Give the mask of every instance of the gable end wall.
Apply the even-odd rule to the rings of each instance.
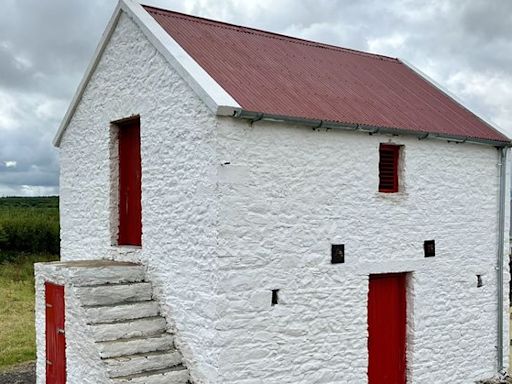
[[[216,121],[210,110],[204,105],[191,89],[173,70],[130,19],[123,13],[62,139],[60,151],[61,159],[61,251],[63,260],[96,259],[108,258],[139,261],[146,265],[164,314],[177,330],[178,342],[193,377],[198,383],[206,376],[216,378],[216,356],[208,352],[213,341],[212,318],[214,314],[211,297],[213,291],[216,244],[216,231],[214,146]],[[117,215],[117,147],[115,131],[109,122],[140,113],[141,128],[143,248],[116,247]]]

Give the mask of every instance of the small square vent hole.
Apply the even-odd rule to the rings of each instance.
[[[331,247],[331,263],[334,264],[344,263],[345,261],[344,248],[344,244],[332,244]]]
[[[435,240],[427,240],[425,241],[424,242],[424,256],[427,257],[434,257],[435,255]]]

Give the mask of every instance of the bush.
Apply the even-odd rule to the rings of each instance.
[[[14,252],[39,253],[58,255],[60,247],[60,233],[58,208],[45,206],[41,207],[13,205],[3,206],[0,203],[0,249],[5,259],[9,259],[9,254]]]

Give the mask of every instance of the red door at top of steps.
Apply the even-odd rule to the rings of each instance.
[[[368,370],[369,384],[406,384],[406,274],[382,274],[370,276],[368,303],[368,325],[369,337],[368,341],[369,359],[369,366]]]
[[[122,123],[118,125],[119,131],[119,230],[118,245],[141,245],[142,226],[141,219],[141,165],[140,142],[140,120],[137,118]]]
[[[45,329],[46,345],[46,384],[66,384],[66,359],[65,352],[66,342],[64,330],[65,323],[64,302],[64,286],[52,284],[47,282],[45,285],[45,297],[46,311],[45,321],[46,325]]]

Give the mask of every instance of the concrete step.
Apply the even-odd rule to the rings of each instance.
[[[176,350],[172,350],[170,351],[153,352],[145,354],[139,354],[112,358],[103,360],[107,366],[107,372],[109,377],[113,378],[139,374],[150,371],[166,369],[180,365],[182,361],[181,353]]]
[[[115,284],[106,284],[94,286],[78,287],[77,290],[82,306],[112,305],[130,302],[149,301],[152,297],[152,290],[151,283],[147,282],[139,282],[135,283]]]
[[[76,286],[84,286],[110,283],[112,284],[143,281],[145,276],[145,271],[143,265],[127,262],[118,262],[110,260],[82,260],[78,261],[62,261],[51,263],[51,267],[55,269],[64,271],[70,281]]]
[[[113,383],[118,384],[188,384],[189,376],[188,370],[182,365],[171,368],[162,370],[151,371],[140,374],[126,376],[113,379]]]
[[[174,339],[172,335],[168,333],[163,333],[163,334],[147,337],[139,337],[127,339],[122,339],[111,341],[99,342],[97,344],[101,358],[108,358],[124,356],[159,351],[166,351],[174,348]]]
[[[117,321],[157,316],[159,313],[158,303],[152,300],[150,301],[145,301],[113,305],[86,307],[84,308],[88,324],[108,323]]]
[[[160,316],[152,317],[108,323],[91,325],[91,329],[96,342],[107,341],[111,341],[121,339],[126,339],[138,337],[146,337],[153,336],[164,333],[166,330],[166,322],[164,318]]]

